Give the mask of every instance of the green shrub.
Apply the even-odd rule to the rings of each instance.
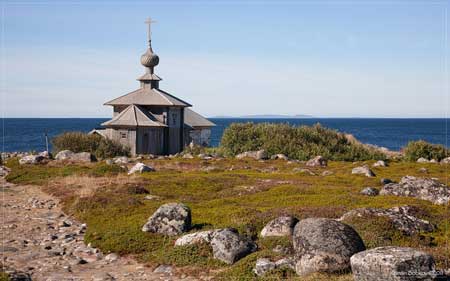
[[[439,161],[449,156],[450,155],[449,150],[442,145],[434,144],[429,143],[423,140],[413,141],[409,142],[406,146],[402,148],[404,155],[405,160],[410,161],[415,161],[422,157],[428,159],[428,160],[435,159]]]
[[[98,158],[109,158],[117,156],[128,156],[130,153],[129,148],[126,147],[117,142],[103,137],[96,134],[88,134],[80,132],[66,132],[57,136],[52,139],[53,149],[55,153],[64,150],[70,150],[77,153],[80,152],[89,152],[93,154]]]
[[[221,147],[225,154],[231,156],[247,151],[252,151],[261,149],[265,149],[270,155],[281,153],[291,158],[301,160],[307,160],[315,156],[320,155],[331,160],[339,160],[350,161],[376,159],[384,159],[386,156],[381,152],[366,146],[354,140],[349,139],[345,134],[323,127],[319,124],[312,126],[302,126],[298,127],[285,124],[261,123],[257,124],[251,123],[232,123],[224,132],[221,142]]]

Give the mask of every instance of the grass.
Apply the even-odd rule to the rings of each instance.
[[[156,168],[157,172],[131,176],[117,166],[110,166],[100,163],[81,165],[64,165],[53,162],[44,165],[28,166],[19,166],[16,159],[7,162],[13,171],[8,177],[10,181],[21,184],[39,184],[45,191],[61,198],[65,211],[74,215],[89,225],[85,240],[107,253],[114,252],[125,255],[132,255],[144,262],[154,266],[164,263],[176,265],[192,274],[199,274],[210,271],[215,271],[217,280],[256,280],[252,271],[257,257],[280,258],[272,249],[277,245],[290,246],[289,239],[261,239],[258,235],[264,224],[273,218],[285,214],[294,215],[300,219],[310,217],[324,217],[337,218],[350,209],[365,207],[389,208],[394,206],[409,205],[420,207],[420,216],[437,225],[437,229],[431,233],[408,237],[395,229],[388,220],[378,217],[348,221],[360,234],[368,248],[386,245],[395,245],[416,247],[433,254],[439,267],[444,267],[450,259],[450,255],[446,243],[450,237],[448,226],[449,210],[444,206],[438,206],[426,201],[406,197],[386,196],[367,197],[359,193],[363,187],[371,186],[381,188],[380,178],[389,178],[397,182],[404,175],[434,177],[448,183],[448,166],[444,165],[401,162],[391,162],[389,167],[372,168],[377,178],[369,178],[359,175],[351,175],[351,168],[365,164],[371,165],[376,161],[368,161],[355,163],[330,161],[327,168],[308,168],[317,175],[294,172],[294,168],[306,168],[304,164],[275,160],[261,162],[253,160],[222,159],[206,161],[197,159],[176,159],[168,160],[145,161]],[[183,202],[191,208],[194,228],[192,232],[200,230],[225,227],[235,227],[243,234],[256,240],[260,250],[229,266],[213,259],[211,249],[206,245],[174,247],[175,238],[142,232],[141,228],[151,214],[161,205],[168,202]],[[268,274],[263,280],[330,280],[341,281],[352,280],[351,274],[331,275],[313,275],[302,279],[289,270],[277,270]],[[160,200],[145,200],[147,193],[158,196]],[[429,171],[425,174],[419,171],[423,166]],[[327,176],[320,175],[326,170],[333,173]],[[209,172],[204,171],[205,167],[215,167]]]

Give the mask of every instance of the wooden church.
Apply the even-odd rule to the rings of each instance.
[[[189,109],[192,105],[159,88],[161,78],[153,71],[159,63],[159,58],[152,49],[151,40],[151,19],[148,19],[148,48],[142,56],[140,61],[146,70],[145,74],[137,79],[140,83],[140,88],[136,90],[105,103],[105,105],[113,106],[113,119],[102,123],[103,128],[92,131],[129,147],[133,155],[140,154],[148,154],[161,155],[174,154],[183,150],[185,146],[192,144],[206,146],[210,144],[211,128],[214,124],[199,114]]]

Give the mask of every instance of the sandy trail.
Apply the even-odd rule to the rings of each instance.
[[[57,200],[41,191],[35,186],[25,186],[9,184],[0,177],[1,238],[0,251],[1,261],[6,268],[24,276],[28,276],[33,280],[59,281],[66,280],[87,280],[91,281],[116,280],[199,280],[193,277],[186,276],[181,273],[177,274],[176,269],[166,270],[162,273],[155,273],[153,269],[145,266],[128,257],[120,257],[116,260],[103,254],[96,249],[86,246],[83,241],[85,229],[84,225],[67,216],[62,212]]]

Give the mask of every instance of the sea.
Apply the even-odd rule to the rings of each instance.
[[[233,122],[251,122],[258,123],[262,122],[281,123],[286,123],[297,126],[304,125],[311,125],[319,123],[323,126],[354,135],[361,142],[388,148],[392,150],[399,150],[410,141],[417,140],[425,140],[432,143],[441,144],[448,147],[450,143],[450,136],[448,132],[449,119],[438,118],[430,119],[349,118],[321,118],[281,119],[277,118],[259,119],[229,118],[209,118],[217,125],[212,128],[211,139],[211,146],[218,146],[225,129]],[[42,151],[46,150],[46,134],[50,141],[49,145],[51,151],[51,138],[64,132],[71,131],[88,132],[94,128],[98,128],[100,124],[109,119],[103,118],[0,118],[0,130],[2,138],[0,145],[1,152],[15,152]]]

